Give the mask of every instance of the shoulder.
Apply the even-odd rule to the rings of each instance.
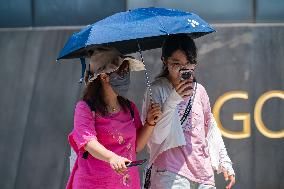
[[[153,93],[156,94],[163,94],[168,93],[166,92],[172,88],[172,86],[167,78],[163,77],[159,78],[158,78],[152,82],[150,87]]]
[[[81,100],[79,101],[78,101],[75,107],[75,111],[77,112],[78,111],[86,111],[91,112],[91,110],[89,106],[85,101]]]
[[[204,86],[198,83],[197,84],[197,92],[199,95],[197,96],[200,96],[200,100],[203,102],[207,103],[211,103],[209,101],[209,95],[208,95],[206,90]]]
[[[85,101],[81,100],[82,101],[78,101],[75,108],[74,117],[74,127],[79,127],[83,126],[82,124],[88,123],[93,120],[94,116],[94,115],[88,105]]]
[[[155,79],[151,84],[151,86],[155,88],[162,87],[169,84],[169,83],[168,79],[164,77],[162,77]]]
[[[205,88],[202,84],[198,83],[197,84],[197,89],[202,93],[207,93]]]

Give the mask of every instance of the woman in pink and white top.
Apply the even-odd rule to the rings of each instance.
[[[122,56],[116,49],[103,47],[96,50],[91,58],[89,70],[86,73],[85,81],[87,86],[84,92],[82,100],[78,102],[75,109],[74,122],[74,128],[68,138],[71,146],[77,155],[76,161],[74,165],[66,187],[68,189],[140,189],[140,184],[138,168],[134,167],[126,168],[126,162],[136,161],[136,153],[143,149],[155,125],[154,118],[158,118],[161,114],[160,107],[154,104],[149,109],[144,127],[142,127],[138,110],[134,103],[122,96],[127,91],[130,80],[130,70],[134,71],[138,71],[144,68],[142,63],[132,58]]]
[[[213,170],[224,173],[225,180],[230,180],[227,186],[228,189],[235,183],[235,175],[230,158],[228,156],[220,132],[212,115],[208,96],[204,87],[195,80],[194,73],[197,63],[197,50],[194,42],[191,38],[184,34],[170,35],[166,40],[163,46],[162,51],[163,71],[152,84],[151,91],[146,92],[142,110],[142,120],[146,120],[146,111],[151,101],[160,104],[163,112],[147,144],[150,155],[149,166],[152,166],[151,177],[148,170],[148,180],[145,184],[145,188],[158,189],[173,189],[177,188],[196,189],[211,189],[215,188],[214,174]]]

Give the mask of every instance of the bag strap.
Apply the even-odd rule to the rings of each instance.
[[[151,167],[148,168],[146,172],[144,183],[144,189],[149,189],[151,184],[151,179],[150,181],[151,177],[151,174],[153,165],[152,163]]]
[[[134,111],[131,105],[131,101],[127,99],[126,98],[127,105],[130,111],[131,117],[134,122],[134,117],[135,119],[134,115]]]
[[[182,126],[184,123],[187,119],[191,111],[195,97],[196,92],[197,88],[197,83],[195,83],[193,94],[190,98],[190,99],[187,105],[184,113],[181,119],[180,118],[181,124]]]

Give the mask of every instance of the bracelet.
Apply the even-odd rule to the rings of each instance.
[[[146,118],[145,122],[148,126],[153,127],[157,126],[156,125],[156,123],[154,124],[150,124]]]

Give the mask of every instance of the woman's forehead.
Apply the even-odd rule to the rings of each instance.
[[[187,57],[185,53],[186,52],[184,52],[181,50],[178,50],[174,52],[173,53],[169,58],[172,60],[181,61],[185,62],[183,61],[188,61]]]
[[[186,64],[190,64],[190,61],[187,60],[187,58],[175,57],[170,57],[167,59],[173,62],[175,62],[186,65]]]

